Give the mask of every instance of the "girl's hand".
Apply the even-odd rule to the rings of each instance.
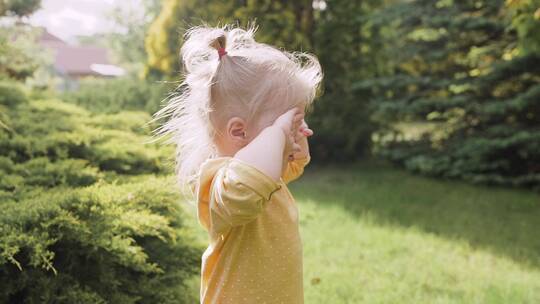
[[[314,134],[313,130],[309,129],[309,127],[305,121],[306,120],[302,119],[302,122],[296,134],[295,141],[298,142],[304,137],[308,137],[313,135]]]
[[[288,160],[292,161],[296,158],[301,158],[308,154],[308,148],[307,137],[311,136],[315,133],[310,129],[304,119],[302,119],[301,125],[295,133],[295,142],[300,145],[301,149],[300,152],[298,152],[293,155],[289,155]]]
[[[293,153],[301,151],[301,147],[296,141],[296,134],[299,129],[301,125],[303,120],[304,114],[299,107],[296,107],[291,109],[277,118],[273,125],[278,127],[282,129],[285,135],[286,140],[285,142],[284,155],[286,159],[288,156],[293,154]]]

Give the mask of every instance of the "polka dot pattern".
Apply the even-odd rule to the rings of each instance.
[[[292,162],[285,175],[286,179],[282,179],[278,182],[246,163],[238,162],[228,157],[222,157],[202,166],[199,193],[199,207],[198,211],[200,222],[208,231],[210,243],[202,258],[200,300],[200,304],[249,304],[256,303],[279,304],[303,304],[303,278],[302,243],[299,231],[297,206],[287,186],[287,182],[296,178],[303,172],[303,166],[306,162]]]

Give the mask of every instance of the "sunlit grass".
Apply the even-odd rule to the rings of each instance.
[[[540,203],[540,195],[528,191],[474,186],[452,181],[441,181],[411,175],[384,165],[357,164],[353,166],[324,168],[309,166],[301,179],[289,185],[299,205],[304,253],[305,295],[306,303],[540,303]],[[190,223],[202,242],[207,237],[192,219]],[[198,277],[193,280],[194,289],[198,289]]]

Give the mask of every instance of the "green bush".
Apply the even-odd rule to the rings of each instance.
[[[12,131],[0,131],[0,154],[8,157],[17,163],[25,162],[37,157],[46,157],[53,161],[70,158],[85,159],[94,166],[102,170],[108,170],[126,174],[155,173],[171,169],[169,156],[173,155],[169,148],[163,148],[155,144],[144,144],[149,140],[148,131],[151,127],[144,124],[152,118],[148,113],[140,112],[125,112],[107,115],[93,115],[83,108],[56,100],[41,100],[32,102],[9,114]]]
[[[15,164],[8,158],[4,157],[0,157],[0,174],[5,177],[0,181],[0,189],[8,191],[16,190],[17,186],[22,188],[17,190],[23,191],[23,187],[34,186],[38,186],[50,188],[60,185],[79,186],[84,186],[93,184],[100,178],[101,174],[96,167],[88,166],[88,161],[80,159],[65,159],[52,162],[45,157],[41,157],[35,158],[21,164]],[[19,182],[24,180],[24,184]]]
[[[11,82],[0,82],[0,105],[10,107],[16,106],[27,102],[27,98],[22,88],[18,84]]]
[[[6,109],[10,129],[0,129],[0,254],[0,303],[194,303],[193,292],[188,285],[192,276],[198,272],[203,246],[192,239],[182,224],[183,212],[179,203],[180,195],[175,189],[174,176],[169,174],[172,167],[167,158],[174,154],[169,147],[147,144],[150,115],[144,112],[120,112],[116,114],[95,114],[78,106],[56,100],[38,100]]]
[[[134,111],[144,111],[148,113],[154,113],[159,110],[161,101],[167,97],[167,93],[174,87],[160,83],[125,77],[116,79],[88,79],[81,81],[78,90],[64,93],[62,97],[65,101],[79,105],[95,113],[116,113],[129,110]]]
[[[33,194],[19,201],[3,202],[0,217],[0,283],[3,287],[0,292],[0,302],[5,303],[193,303],[195,299],[189,299],[185,280],[197,272],[201,251],[200,247],[191,245],[192,241],[182,228],[182,210],[178,204],[178,193],[174,192],[174,181],[170,178],[157,178],[151,177],[137,183],[118,185],[95,184],[85,188],[61,188],[54,191],[42,191],[37,195]]]

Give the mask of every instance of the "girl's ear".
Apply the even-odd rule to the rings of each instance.
[[[237,117],[232,117],[228,122],[226,131],[228,140],[240,145],[241,146],[245,145],[246,142],[248,137],[247,134],[246,125],[245,121],[241,118]]]

